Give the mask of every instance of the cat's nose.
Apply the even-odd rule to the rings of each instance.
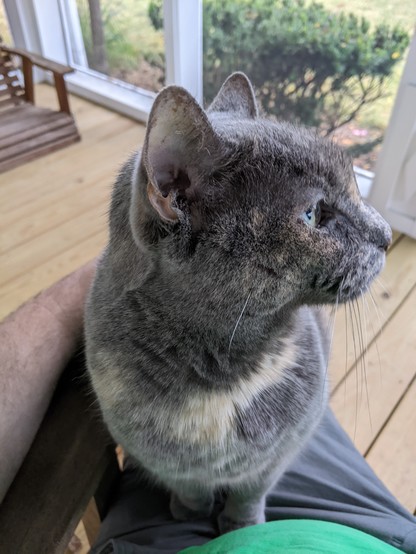
[[[379,249],[384,251],[387,252],[387,251],[390,246],[392,242],[392,237],[390,236],[391,237],[384,238],[384,240],[379,242],[379,244],[377,245]]]
[[[392,232],[391,228],[383,218],[374,208],[369,205],[364,205],[364,210],[367,227],[368,239],[381,250],[385,252],[387,251],[392,242]]]
[[[379,240],[377,241],[377,245],[379,249],[384,251],[385,252],[387,251],[390,246],[392,242],[392,231],[390,226],[383,220],[384,225],[381,231]]]

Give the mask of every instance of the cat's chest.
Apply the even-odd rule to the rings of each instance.
[[[191,390],[183,400],[179,408],[169,413],[168,417],[158,420],[165,427],[164,431],[175,441],[197,444],[221,444],[241,434],[243,422],[248,418],[260,421],[274,416],[274,403],[284,401],[284,393],[289,385],[287,372],[297,364],[298,353],[293,337],[283,340],[279,352],[263,355],[250,375],[240,379],[232,386],[226,390],[205,391]],[[270,401],[265,403],[267,396]]]

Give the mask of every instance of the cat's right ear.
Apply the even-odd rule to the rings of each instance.
[[[178,195],[190,205],[196,201],[203,192],[201,175],[209,171],[220,147],[219,140],[203,110],[192,96],[182,87],[170,86],[161,91],[155,101],[149,117],[146,136],[142,152],[142,160],[148,177],[147,190],[148,199],[162,220],[172,223],[179,219],[180,211],[176,202]]]
[[[233,113],[237,116],[247,118],[256,118],[258,115],[258,108],[257,103],[251,82],[245,74],[241,72],[235,72],[227,78],[217,95],[209,107],[208,112],[222,112]]]

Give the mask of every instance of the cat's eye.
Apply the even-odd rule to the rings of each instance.
[[[302,218],[304,222],[308,225],[312,227],[317,227],[320,221],[321,212],[319,203],[315,205],[310,207],[302,214]]]

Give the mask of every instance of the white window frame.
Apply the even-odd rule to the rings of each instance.
[[[74,65],[71,48],[77,48],[77,59],[85,57],[75,0],[3,0],[15,45],[68,65]],[[202,99],[202,0],[164,0],[164,22],[166,61],[166,84],[174,84],[182,86],[191,92],[200,103]],[[66,77],[67,84],[69,91],[140,121],[146,121],[155,97],[154,93],[102,75],[91,70],[78,70]],[[41,72],[36,72],[37,80],[42,80],[46,76]],[[70,30],[67,22],[69,16],[73,23]]]
[[[381,213],[393,228],[416,238],[416,206],[415,202],[416,186],[416,175],[412,176],[414,181],[410,183],[409,190],[403,190],[403,171],[409,159],[415,159],[416,153],[416,32],[410,47],[406,64],[404,69],[380,155],[377,162],[375,179],[370,196],[370,201]]]

